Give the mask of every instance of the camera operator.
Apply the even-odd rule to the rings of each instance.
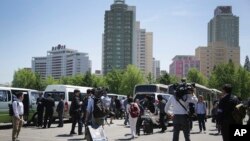
[[[189,103],[197,103],[197,98],[194,93],[192,93],[189,91],[195,87],[196,86],[188,84],[184,81],[182,79],[182,83],[178,84],[179,85],[175,88],[176,90],[175,95],[171,96],[165,106],[165,112],[169,114],[168,110],[169,112],[170,107],[172,107],[172,111],[173,115],[171,115],[171,116],[173,120],[173,125],[174,129],[173,136],[173,141],[177,141],[179,140],[179,136],[180,130],[183,130],[185,141],[190,141],[190,129],[189,125],[190,121],[189,114],[189,106],[188,108]]]

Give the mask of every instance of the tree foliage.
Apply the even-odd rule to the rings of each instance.
[[[207,85],[207,80],[205,76],[203,76],[203,74],[196,69],[194,68],[193,68],[189,70],[187,76],[187,81],[189,82],[193,82],[203,85]]]
[[[123,71],[119,70],[113,70],[107,74],[104,78],[105,78],[105,81],[108,87],[110,92],[119,94],[122,93],[122,83],[123,75]]]
[[[24,69],[20,69],[14,73],[13,81],[12,82],[12,86],[15,87],[25,88],[32,89],[36,89],[40,88],[40,86],[36,86],[37,84],[41,84],[39,83],[38,82],[36,76],[37,75],[30,70]]]
[[[233,94],[234,94],[241,97],[241,98],[245,99],[249,97],[250,97],[250,92],[249,94],[250,88],[249,89],[250,83],[250,73],[241,67],[237,69],[231,61],[227,64],[223,64],[216,66],[209,80],[209,87],[212,87],[217,89],[221,89],[221,87],[225,84],[231,84],[233,87]]]
[[[135,85],[145,83],[144,81],[144,77],[141,71],[136,67],[132,65],[128,65],[126,70],[123,75],[122,84],[122,93],[120,94],[128,95],[132,95],[133,93],[133,92]]]
[[[157,79],[157,83],[168,85],[171,84],[171,76],[167,73],[165,73],[165,74],[161,76]]]

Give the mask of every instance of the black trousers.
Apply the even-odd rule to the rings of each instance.
[[[140,135],[140,130],[142,123],[143,120],[142,119],[140,115],[137,120],[136,127],[136,134]]]
[[[231,124],[227,123],[222,123],[221,126],[221,132],[223,140],[224,141],[229,141],[229,125]]]
[[[206,131],[205,120],[205,116],[207,115],[203,114],[197,114],[198,121],[199,123],[199,128],[201,132],[203,128],[204,131]]]
[[[58,112],[59,124],[58,126],[63,127],[63,112]]]
[[[166,117],[166,114],[164,113],[160,113],[159,122],[160,122],[160,126],[162,129],[162,131],[165,131],[166,129],[165,121]]]
[[[37,109],[38,117],[37,126],[42,126],[43,124],[43,115],[44,109],[43,108],[41,109]]]
[[[183,130],[184,135],[185,139],[185,141],[190,141],[190,129],[189,124],[190,126],[190,120],[188,116],[189,115],[174,115],[173,122],[174,129],[173,136],[173,141],[179,141],[179,136],[180,130]]]
[[[49,129],[51,125],[53,120],[53,111],[45,111],[44,123],[44,127],[48,126],[48,127]],[[48,121],[49,119],[49,123]],[[48,125],[47,124],[48,122]]]
[[[76,113],[72,115],[72,122],[71,133],[74,133],[75,132],[75,128],[77,122],[78,124],[78,133],[82,133],[82,129],[83,125],[81,113]]]

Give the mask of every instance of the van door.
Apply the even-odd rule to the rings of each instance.
[[[1,123],[6,122],[10,122],[11,120],[10,116],[9,115],[9,106],[8,106],[12,101],[11,94],[9,90],[0,90],[0,123],[3,122]]]

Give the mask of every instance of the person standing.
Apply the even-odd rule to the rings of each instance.
[[[60,100],[57,106],[56,110],[58,114],[59,121],[59,125],[56,127],[63,127],[63,120],[64,106],[64,95],[60,95]]]
[[[179,136],[180,130],[183,130],[185,141],[190,141],[190,129],[189,125],[190,123],[190,119],[188,115],[188,110],[186,109],[190,109],[188,107],[189,103],[195,103],[198,101],[196,95],[195,97],[194,93],[188,94],[186,94],[180,97],[177,97],[177,93],[178,95],[177,91],[176,94],[173,96],[171,96],[165,106],[165,112],[171,115],[169,111],[171,106],[172,106],[172,110],[173,114],[171,117],[173,118],[173,125],[174,129],[173,136],[173,141],[179,141]]]
[[[47,128],[46,127],[50,128],[51,125],[53,120],[53,116],[55,103],[54,99],[52,98],[50,93],[49,92],[47,99],[45,99],[45,109],[46,107],[45,111],[44,124],[43,128]],[[48,121],[49,119],[49,123]]]
[[[134,99],[130,98],[129,97],[127,106],[126,109],[128,114],[129,112],[129,119],[130,127],[131,131],[132,139],[135,138],[136,134],[136,125],[138,117],[140,113],[140,110],[137,104],[133,102],[133,100]]]
[[[125,99],[123,104],[125,109],[125,116],[124,125],[126,126],[128,124],[129,120],[128,121],[129,117],[129,113],[128,115],[126,108],[128,103],[128,100],[130,97],[128,94],[126,100]]]
[[[232,112],[234,108],[237,104],[238,102],[236,98],[231,94],[232,92],[232,88],[231,84],[226,84],[222,87],[222,91],[223,95],[219,103],[218,108],[218,116],[219,124],[221,124],[221,132],[223,140],[224,141],[229,141],[229,126],[233,124],[236,124],[236,121],[233,119]]]
[[[80,100],[80,90],[76,89],[74,91],[74,98],[71,104],[70,111],[72,119],[72,125],[70,133],[70,135],[76,134],[75,132],[75,128],[77,122],[78,124],[78,135],[83,135],[82,128],[83,125],[82,120],[81,108],[82,102]]]
[[[202,132],[202,128],[205,134],[206,128],[205,124],[206,112],[206,105],[204,101],[204,99],[202,95],[199,95],[197,104],[196,105],[196,112],[199,124],[200,133]]]
[[[38,120],[37,127],[42,127],[43,123],[43,119],[44,107],[44,100],[43,93],[39,93],[39,97],[37,99],[37,103],[36,101],[37,106]]]
[[[144,114],[144,110],[143,107],[140,103],[140,101],[141,100],[137,99],[135,101],[139,107],[140,109],[140,115],[138,117],[136,124],[136,133],[139,137],[140,135],[140,130],[142,125],[143,119],[140,117]]]
[[[17,98],[12,104],[13,112],[14,113],[12,117],[13,130],[12,131],[12,141],[16,141],[21,130],[21,128],[24,122],[23,117],[24,111],[24,107],[22,102],[24,98],[23,93],[22,94],[21,92],[16,94]]]
[[[164,110],[166,103],[167,102],[163,99],[162,95],[157,95],[157,97],[159,101],[158,107],[160,111],[159,118],[160,125],[162,129],[161,132],[162,133],[164,133],[167,128],[165,124],[166,116],[166,114]]]

